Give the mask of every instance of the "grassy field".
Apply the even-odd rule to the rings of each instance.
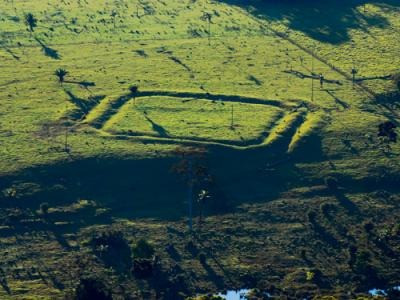
[[[398,286],[400,274],[397,212],[399,208],[400,143],[390,143],[377,136],[379,123],[389,121],[399,125],[399,96],[383,97],[397,90],[392,76],[400,72],[400,5],[395,0],[330,2],[291,4],[274,1],[176,1],[74,0],[64,1],[0,0],[0,211],[1,299],[61,299],[73,291],[82,272],[96,274],[112,286],[116,298],[162,298],[156,291],[174,299],[231,288],[254,287],[264,290],[276,290],[276,298],[327,295],[365,294],[368,288]],[[111,229],[121,231],[132,247],[141,236],[150,239],[162,261],[163,279],[139,280],[104,265],[93,253],[89,240],[94,233]],[[207,150],[201,161],[213,179],[214,200],[206,205],[204,227],[189,235],[186,229],[186,182],[173,170],[180,158],[175,149],[182,147],[203,147]],[[369,261],[383,284],[369,285],[377,278],[361,276],[348,261],[352,247],[369,253]],[[31,33],[23,19],[28,12],[37,17],[37,25]],[[334,192],[324,185],[324,179],[335,177],[340,187]],[[63,83],[58,82],[54,73],[59,67],[69,71]],[[307,280],[307,272],[323,273],[323,281]],[[179,282],[180,291],[166,290],[167,281]],[[44,201],[51,207],[44,218],[39,208]],[[376,224],[372,232],[365,232],[364,225],[367,221]],[[180,255],[175,256],[165,250],[172,244]],[[197,251],[188,250],[188,242],[195,243]],[[197,202],[194,209],[197,217],[201,208]],[[358,70],[353,81],[351,68]],[[138,92],[129,91],[132,86],[138,86]],[[197,183],[195,193],[204,187]],[[88,266],[86,271],[81,270],[81,263]],[[386,244],[380,243],[384,234]],[[61,272],[60,265],[69,271]],[[207,259],[199,259],[201,252]]]

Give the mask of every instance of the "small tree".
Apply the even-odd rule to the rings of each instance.
[[[193,211],[193,190],[194,186],[200,182],[204,177],[204,167],[199,164],[200,159],[204,157],[207,151],[203,148],[189,147],[178,147],[175,151],[176,154],[181,157],[179,162],[173,166],[173,171],[182,176],[187,183],[188,213],[188,221],[189,229],[191,232],[193,223],[192,219]]]
[[[65,76],[69,75],[68,74],[68,70],[67,72],[65,69],[60,68],[55,71],[54,75],[58,77],[59,83],[62,84],[65,80]]]
[[[139,239],[132,251],[133,253],[134,258],[137,258],[148,259],[152,257],[154,255],[155,251],[153,247],[150,243],[143,239]]]
[[[34,28],[37,27],[37,20],[32,13],[27,13],[25,16],[25,22],[28,27],[28,29],[31,33],[34,32]]]

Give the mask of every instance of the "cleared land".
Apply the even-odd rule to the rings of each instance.
[[[378,125],[387,120],[399,124],[399,99],[392,76],[400,71],[400,5],[395,1],[344,1],[340,3],[294,4],[255,1],[249,5],[236,1],[129,1],[77,0],[52,2],[15,0],[0,2],[0,217],[1,299],[60,299],[73,292],[81,275],[90,273],[104,280],[118,299],[130,294],[133,298],[170,297],[174,299],[231,288],[248,287],[271,291],[277,297],[307,297],[311,295],[364,295],[372,287],[390,287],[399,283],[399,201],[400,144],[387,142],[377,137]],[[112,230],[122,231],[131,247],[141,238],[149,239],[161,259],[161,272],[149,280],[135,279],[131,273],[106,264],[94,252],[90,243],[95,232]],[[214,198],[202,208],[196,201],[195,215],[204,210],[204,223],[188,235],[186,225],[186,184],[181,176],[171,171],[180,159],[175,150],[179,146],[205,147],[208,153],[199,160],[213,179],[210,189]],[[29,12],[38,19],[38,26],[30,33],[24,23],[24,14]],[[70,72],[61,85],[54,74],[59,67]],[[337,179],[338,189],[327,188],[323,181],[330,176]],[[45,217],[39,208],[44,201],[51,207]],[[365,223],[374,223],[373,229],[366,231]],[[135,94],[128,89],[135,84],[139,89]],[[211,15],[211,24],[204,17],[205,11]],[[353,83],[352,67],[358,71]],[[198,183],[195,193],[204,188]]]

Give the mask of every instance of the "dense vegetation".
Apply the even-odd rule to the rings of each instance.
[[[394,0],[304,1],[106,0],[68,0],[62,1],[0,0],[0,295],[0,299],[183,299],[230,289],[251,288],[254,299],[266,298],[266,293],[280,299],[299,299],[328,296],[342,298],[366,297],[371,288],[385,289],[388,298],[396,299],[400,282],[400,168],[398,135],[400,95],[400,4]]]

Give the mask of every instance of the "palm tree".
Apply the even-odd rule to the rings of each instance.
[[[37,27],[37,20],[32,13],[27,13],[25,16],[25,22],[28,27],[28,29],[31,33],[33,32],[35,27]]]
[[[117,11],[115,10],[114,9],[111,13],[111,18],[112,16],[114,28],[116,27],[116,18],[118,15]]]
[[[59,82],[61,85],[64,81],[65,76],[69,73],[64,69],[60,68],[55,71],[54,75],[58,77]]]

